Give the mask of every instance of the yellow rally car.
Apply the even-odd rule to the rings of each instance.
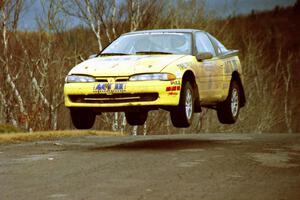
[[[65,106],[69,108],[74,126],[79,129],[87,129],[93,127],[95,116],[104,112],[125,112],[127,122],[131,125],[141,125],[145,123],[149,110],[164,109],[170,111],[171,121],[175,127],[190,127],[194,112],[201,112],[201,107],[213,108],[217,111],[218,118],[221,123],[232,124],[237,120],[240,108],[244,106],[246,101],[242,81],[242,74],[241,65],[236,51],[226,49],[219,41],[208,33],[200,30],[186,29],[168,29],[164,30],[153,30],[132,32],[121,35],[100,53],[79,64],[72,69],[66,78],[64,89],[65,101]]]

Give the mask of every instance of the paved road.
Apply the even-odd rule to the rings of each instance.
[[[43,141],[39,142],[8,145],[0,145],[0,200],[33,200],[38,199],[45,200],[49,199],[64,200],[134,200],[155,199],[162,200],[166,199],[183,200],[221,200],[232,199],[241,200],[245,199],[268,200],[300,200],[300,134],[198,134],[196,135],[189,135],[121,137],[98,137],[94,136],[64,139],[56,141]]]

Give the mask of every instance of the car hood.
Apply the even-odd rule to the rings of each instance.
[[[163,70],[166,66],[179,59],[185,56],[183,55],[131,55],[129,56],[114,56],[98,57],[87,60],[79,64],[72,69],[68,74],[81,74],[95,76],[129,76],[134,74],[145,73],[150,73],[159,72]]]

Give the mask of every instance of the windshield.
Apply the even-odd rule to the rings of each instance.
[[[125,54],[141,54],[145,53],[162,54],[185,54],[192,55],[192,37],[190,33],[144,33],[142,34],[133,34],[125,35],[121,36],[109,45],[101,54],[116,54],[120,55]]]

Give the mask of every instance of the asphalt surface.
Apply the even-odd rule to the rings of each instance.
[[[198,134],[195,135],[141,136],[100,137],[92,136],[76,138],[70,138],[54,141],[42,141],[38,142],[6,145],[0,145],[0,200],[33,200],[37,199],[76,200],[141,200],[145,199],[204,200],[248,199],[265,200],[300,200],[300,134]]]

